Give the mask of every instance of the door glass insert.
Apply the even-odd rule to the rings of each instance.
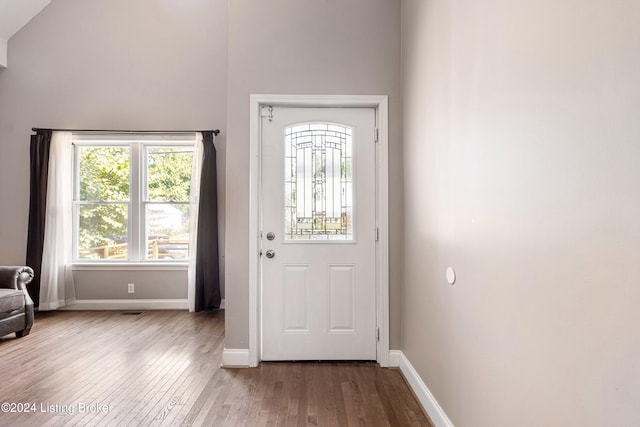
[[[346,126],[329,123],[313,123],[299,124],[285,128],[285,240],[353,240],[353,180],[352,129]]]

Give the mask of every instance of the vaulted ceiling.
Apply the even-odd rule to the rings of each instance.
[[[0,0],[0,68],[7,68],[7,56],[8,44],[11,37],[16,33],[51,2],[51,0]]]

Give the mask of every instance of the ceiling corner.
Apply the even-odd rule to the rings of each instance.
[[[7,40],[0,38],[0,69],[8,67],[7,66]]]
[[[51,3],[51,0],[0,0],[0,68],[7,68],[7,58],[8,42],[11,38],[16,33],[33,19],[40,12]]]

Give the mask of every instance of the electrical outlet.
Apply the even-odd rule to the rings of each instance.
[[[128,286],[128,293],[133,294],[135,291],[135,287],[134,283],[129,283]]]

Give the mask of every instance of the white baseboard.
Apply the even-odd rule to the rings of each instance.
[[[184,299],[96,299],[90,300],[76,300],[75,304],[60,308],[59,310],[73,311],[86,310],[188,310],[188,301]]]
[[[390,368],[399,368],[400,366],[402,351],[398,350],[390,350],[389,353],[389,360],[388,358]]]
[[[446,414],[419,375],[401,350],[391,350],[389,353],[389,366],[399,368],[415,394],[424,409],[436,427],[455,427],[449,419]]]
[[[227,349],[226,347],[223,351],[222,360],[222,367],[229,368],[246,368],[250,367],[249,358],[249,349]]]
[[[56,310],[69,304],[75,303],[75,299],[72,303],[71,301],[68,302],[63,299],[63,300],[52,301],[48,303],[40,303],[39,307],[37,308],[41,311],[51,311]]]

